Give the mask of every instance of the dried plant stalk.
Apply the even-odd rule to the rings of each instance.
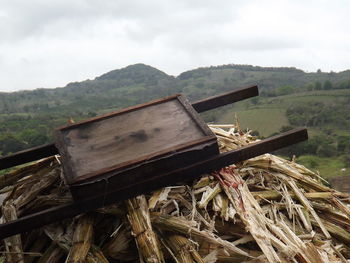
[[[93,235],[93,219],[90,215],[85,215],[81,217],[78,220],[76,227],[74,231],[72,245],[69,252],[66,262],[73,263],[80,263],[85,262],[86,257],[90,249],[92,241]]]
[[[198,207],[201,208],[205,208],[210,201],[215,198],[215,196],[221,192],[220,184],[218,183],[217,183],[214,188],[208,187],[207,186],[207,190],[202,196],[202,198],[198,204]]]
[[[231,243],[216,237],[206,231],[201,231],[194,227],[195,222],[190,222],[182,218],[172,216],[156,214],[152,214],[152,223],[156,226],[163,230],[183,234],[189,236],[194,239],[198,240],[202,240],[213,244],[219,246],[221,246],[229,252],[233,254],[244,255],[242,256],[251,257],[249,254],[235,246]]]
[[[338,239],[348,246],[350,246],[350,233],[344,229],[327,221],[328,220],[322,220],[321,218],[322,223],[327,230],[328,231],[332,234],[331,235],[337,239]],[[314,219],[311,219],[311,223],[316,226],[318,226],[318,222]]]
[[[58,246],[58,245],[53,242],[45,252],[38,262],[39,263],[44,263],[48,262],[53,263],[57,263],[62,262],[62,257],[63,259],[66,253]]]
[[[126,228],[124,223],[123,225],[119,226],[115,233],[114,232],[110,241],[104,245],[102,250],[104,254],[111,258],[123,261],[128,261],[135,260],[138,258],[137,253],[137,248],[133,239],[131,233],[130,229]]]
[[[172,251],[172,253],[178,263],[204,263],[203,259],[202,258],[198,253],[195,248],[193,243],[190,242],[187,238],[180,235],[172,234],[168,235],[164,234],[168,236],[164,237],[164,238],[167,245]]]
[[[160,246],[159,242],[155,233],[152,228],[149,211],[146,198],[142,195],[128,200],[127,199],[126,203],[128,214],[127,216],[131,226],[133,235],[134,235],[139,251],[141,257],[145,262],[150,263],[161,263],[165,262]]]
[[[56,168],[50,168],[46,171],[45,176],[43,176],[34,183],[26,186],[24,185],[21,187],[24,189],[19,197],[14,196],[13,201],[13,203],[18,210],[19,210],[30,202],[34,200],[38,195],[40,193],[51,186],[54,182],[58,179],[61,172],[60,169]]]
[[[329,233],[325,227],[317,214],[313,208],[309,201],[298,188],[294,181],[290,180],[287,181],[289,185],[293,190],[299,200],[304,206],[312,215],[315,219],[322,231],[327,239],[330,239],[331,237]]]
[[[90,251],[88,255],[87,254],[86,262],[89,263],[109,263],[109,262],[106,258],[101,250],[97,246],[93,245],[92,245],[90,249]]]
[[[49,157],[34,163],[14,170],[8,173],[1,175],[0,176],[0,189],[5,188],[3,187],[9,186],[14,184],[21,179],[28,176],[30,174],[34,174],[46,167],[56,164],[55,158],[53,157]]]
[[[19,235],[15,235],[4,239],[4,241],[6,252],[5,256],[6,258],[6,262],[13,263],[11,262],[18,263],[24,263],[24,259],[22,243],[21,236]],[[4,206],[3,204],[2,210],[3,216],[3,222],[9,222],[18,218],[17,216],[17,212],[15,206],[10,202],[6,202]]]
[[[268,229],[269,220],[264,216],[261,208],[247,189],[242,180],[239,176],[235,174],[233,170],[227,169],[222,169],[217,175],[220,179],[222,183],[222,186],[227,196],[235,208],[240,217],[259,246],[264,253],[269,263],[278,262],[282,262],[281,259],[276,252],[274,248],[275,247],[284,251],[288,250],[287,246],[275,238]]]

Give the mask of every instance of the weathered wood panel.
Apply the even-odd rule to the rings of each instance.
[[[96,176],[108,173],[115,175],[114,171],[119,171],[128,167],[152,160],[154,166],[154,159],[162,157],[158,162],[168,162],[165,157],[175,156],[179,153],[189,151],[193,147],[210,142],[217,149],[216,139],[214,135],[186,100],[180,94],[170,97],[134,107],[80,123],[58,129],[56,134],[59,150],[63,159],[63,164],[66,174],[67,183],[79,183],[88,179],[95,180]],[[214,150],[202,146],[201,150],[204,154],[197,155],[197,159],[218,154],[218,150]],[[180,153],[176,165],[180,165],[183,158]],[[156,174],[157,170],[150,168],[146,169]],[[187,160],[183,160],[184,165]]]

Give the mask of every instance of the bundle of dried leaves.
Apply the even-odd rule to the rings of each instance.
[[[320,176],[302,166],[270,154],[266,154],[203,176],[190,184],[169,186],[149,194],[144,195],[67,220],[46,226],[32,232],[14,236],[3,240],[0,246],[1,253],[0,262],[147,262],[151,263],[164,262],[189,263],[236,262],[308,262],[312,263],[327,262],[350,262],[350,196],[336,191],[326,186]],[[70,194],[62,179],[62,170],[55,156],[14,171],[0,177],[0,193],[6,197],[1,206],[1,222],[8,222],[26,214],[71,201]],[[256,141],[249,133],[236,132],[232,125],[212,125],[211,128],[217,135],[222,153]]]

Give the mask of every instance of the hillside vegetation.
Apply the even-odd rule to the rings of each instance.
[[[336,163],[334,173],[350,164],[350,71],[325,73],[320,71],[313,73],[307,73],[294,68],[268,68],[245,65],[226,65],[214,67],[201,68],[185,72],[176,77],[170,76],[152,67],[142,64],[135,64],[122,69],[109,72],[91,80],[69,83],[65,88],[45,89],[7,93],[0,93],[0,154],[4,155],[52,141],[52,132],[55,127],[66,124],[68,119],[79,120],[176,93],[183,93],[192,101],[237,88],[258,84],[261,96],[203,114],[206,121],[225,122],[233,122],[236,112],[240,120],[242,129],[248,127],[260,136],[265,137],[298,126],[307,126],[312,136],[309,141],[279,152],[284,155],[296,154],[304,162],[316,169],[320,168],[325,158]]]

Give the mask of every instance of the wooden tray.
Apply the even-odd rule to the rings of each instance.
[[[259,95],[258,86],[253,86],[237,89],[224,93],[203,99],[197,101],[192,103],[192,107],[199,113],[214,109],[219,107],[239,101]],[[19,165],[38,160],[42,158],[48,157],[59,153],[55,143],[51,143],[42,145],[31,148],[11,154],[6,156],[0,157],[0,170],[10,168]]]
[[[133,183],[137,180],[144,180],[157,175],[161,172],[166,172],[214,155],[219,154],[216,138],[187,100],[181,94],[173,96],[132,107],[75,124],[56,129],[56,145],[62,157],[66,181],[70,186],[74,198],[78,199],[90,196],[95,193],[110,192]]]

